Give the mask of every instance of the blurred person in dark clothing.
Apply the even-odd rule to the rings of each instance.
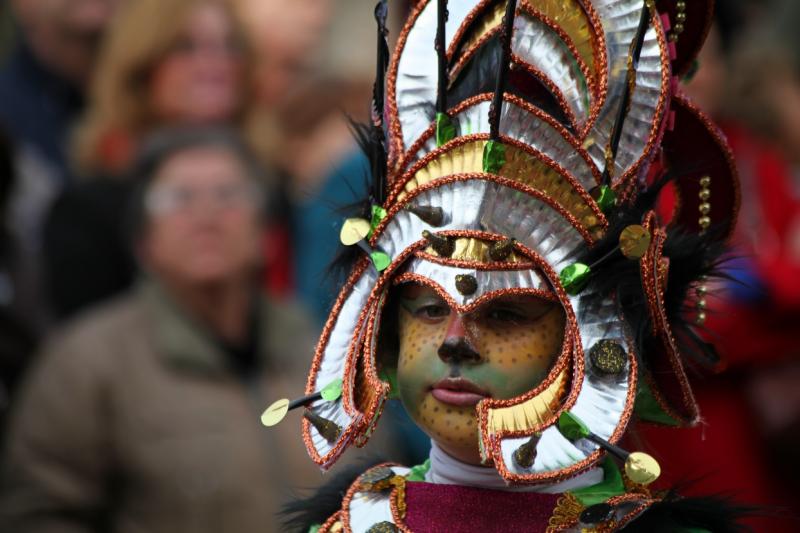
[[[754,29],[737,55],[731,83],[735,100],[731,115],[737,119],[738,127],[727,129],[742,175],[743,196],[748,199],[741,215],[746,222],[740,225],[737,243],[746,259],[735,274],[756,290],[739,290],[736,299],[726,302],[720,317],[720,332],[725,338],[724,347],[736,362],[753,361],[758,365],[750,371],[748,390],[767,449],[765,456],[790,493],[795,513],[800,516],[800,501],[797,480],[800,475],[800,458],[797,451],[800,446],[800,348],[797,325],[800,321],[800,35],[797,30],[800,19],[800,3],[793,0],[774,0],[765,11],[763,23]]]
[[[58,174],[55,179],[64,180],[68,172],[67,137],[70,128],[82,109],[84,101],[84,92],[93,69],[102,34],[118,0],[10,0],[19,28],[19,37],[11,57],[0,72],[0,121],[12,137],[26,149],[30,149]]]
[[[693,490],[700,492],[733,492],[752,504],[791,508],[798,515],[796,480],[800,473],[796,450],[800,444],[800,348],[797,332],[800,311],[800,184],[798,171],[800,142],[792,141],[792,131],[800,133],[800,46],[795,29],[800,20],[800,4],[793,0],[767,3],[750,0],[730,0],[716,3],[717,18],[700,56],[698,73],[684,85],[688,94],[718,119],[731,146],[739,170],[742,202],[732,259],[724,267],[732,279],[728,284],[707,287],[708,320],[701,330],[717,347],[721,361],[716,374],[690,376],[705,421],[701,426],[685,431],[680,439],[658,428],[642,427],[642,435],[662,462],[678,465],[670,474],[677,481],[702,476]],[[797,532],[800,521],[776,517],[753,520],[756,531]],[[725,454],[708,453],[724,446]]]
[[[0,62],[4,62],[8,54],[14,38],[14,29],[7,3],[2,3],[0,6]]]
[[[258,424],[265,393],[272,399],[304,389],[304,374],[314,341],[300,312],[290,303],[265,299],[258,289],[263,190],[251,158],[236,137],[224,131],[198,130],[165,133],[148,145],[140,163],[132,218],[137,252],[145,274],[133,291],[85,315],[51,339],[24,387],[12,418],[0,505],[0,530],[22,533],[114,531],[120,533],[276,532],[274,515],[290,485],[315,485],[319,474],[306,458],[294,427],[287,423],[279,432],[267,432]]]
[[[9,195],[14,185],[15,173],[12,144],[5,134],[0,131],[0,436],[3,432],[5,417],[18,381],[35,346],[35,335],[22,318],[18,308],[21,299],[19,281],[19,263],[16,242],[9,233],[7,226],[7,210]]]
[[[138,0],[124,5],[112,26],[93,80],[89,107],[76,133],[75,156],[77,167],[86,179],[66,191],[56,202],[49,216],[45,230],[48,288],[53,309],[58,319],[64,319],[93,304],[120,292],[131,284],[135,270],[133,258],[124,239],[119,213],[130,192],[128,173],[131,158],[142,138],[157,128],[172,125],[222,125],[239,130],[244,135],[250,121],[255,120],[250,91],[254,62],[244,35],[227,3],[222,0]],[[257,139],[247,137],[249,144],[256,149]]]
[[[39,256],[41,249],[41,226],[46,212],[54,198],[69,181],[68,134],[84,106],[86,86],[94,66],[97,50],[104,30],[119,0],[10,0],[10,6],[18,27],[17,38],[9,57],[0,71],[0,125],[15,142],[18,176],[9,204],[10,228],[20,246],[28,279],[23,282],[30,285],[32,296],[39,283]],[[45,323],[40,295],[34,295],[28,304],[27,319],[42,327]]]

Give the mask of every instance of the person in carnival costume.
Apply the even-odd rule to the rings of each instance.
[[[654,0],[417,0],[390,60],[386,40],[386,1],[378,2],[378,65],[371,124],[355,130],[372,163],[371,192],[360,216],[344,220],[341,232],[349,274],[322,333],[303,398],[277,401],[264,412],[263,423],[273,426],[295,407],[304,407],[303,435],[310,457],[326,470],[352,445],[363,446],[377,427],[385,401],[395,396],[433,442],[429,461],[415,468],[386,463],[366,470],[343,491],[334,486],[294,508],[293,526],[323,532],[738,531],[738,510],[718,498],[685,499],[649,488],[661,466],[646,453],[626,451],[621,440],[635,420],[680,426],[700,419],[686,378],[685,363],[713,359],[715,351],[696,334],[704,319],[706,280],[714,273],[735,220],[739,196],[731,155],[716,127],[680,92],[678,80],[690,67],[709,27],[712,1]],[[666,185],[675,201],[665,215],[655,211]]]

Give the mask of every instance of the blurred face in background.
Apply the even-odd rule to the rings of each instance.
[[[715,117],[719,114],[726,88],[725,84],[728,82],[728,74],[727,59],[724,52],[718,29],[712,26],[706,41],[698,56],[698,68],[692,79],[683,85],[687,93],[701,109]]]
[[[280,103],[300,76],[310,68],[316,58],[316,52],[330,25],[334,2],[330,0],[236,0],[236,4],[260,55],[257,79],[259,100],[268,106]]]
[[[259,190],[238,157],[227,148],[210,146],[186,149],[171,156],[162,164],[145,195],[146,224],[140,243],[139,251],[143,262],[147,269],[165,282],[186,286],[217,285],[249,279],[260,264],[260,240],[262,233]]]
[[[102,36],[116,9],[123,0],[13,0],[13,7],[30,44],[39,58],[55,70],[82,85],[88,81]]]
[[[149,87],[152,112],[161,121],[173,121],[187,123],[209,123],[230,121],[239,110],[243,94],[241,64],[241,44],[235,34],[231,18],[221,5],[211,2],[199,4],[190,14],[181,35],[153,71]]]

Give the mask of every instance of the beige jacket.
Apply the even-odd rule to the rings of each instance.
[[[265,363],[264,373],[246,384],[227,368],[225,356],[212,340],[179,311],[153,283],[144,283],[134,292],[83,317],[49,343],[23,390],[12,419],[0,498],[0,531],[7,533],[71,533],[101,531],[120,533],[262,533],[280,530],[274,517],[282,502],[291,497],[293,488],[316,486],[321,476],[304,451],[299,429],[299,415],[270,430],[260,426],[259,414],[271,400],[301,394],[314,337],[290,305],[262,304],[260,353]]]

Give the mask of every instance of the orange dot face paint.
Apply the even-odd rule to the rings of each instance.
[[[400,397],[413,420],[446,451],[457,458],[475,464],[480,462],[478,447],[479,434],[475,405],[484,398],[509,399],[531,390],[544,379],[561,350],[566,319],[563,309],[556,303],[532,295],[502,296],[487,302],[467,314],[458,313],[431,288],[416,284],[409,284],[401,288],[399,316],[399,353],[397,378]]]

